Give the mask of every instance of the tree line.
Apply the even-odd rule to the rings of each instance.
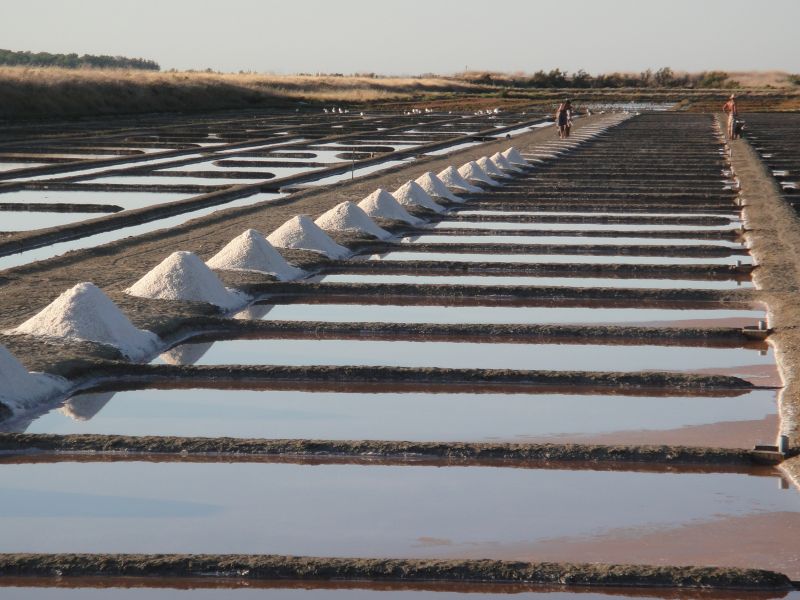
[[[72,69],[85,68],[114,68],[157,71],[161,68],[157,62],[147,59],[105,55],[92,55],[88,54],[80,55],[75,53],[63,54],[57,54],[45,52],[15,51],[0,48],[0,65],[42,67],[56,67]]]
[[[670,67],[664,67],[654,71],[648,69],[640,73],[615,73],[592,75],[582,69],[572,74],[555,68],[547,72],[540,70],[530,75],[511,75],[485,72],[481,73],[468,73],[461,76],[464,80],[474,83],[516,88],[652,88],[660,87],[687,88],[735,88],[740,86],[739,82],[732,79],[725,71],[710,71],[699,73],[675,73]]]

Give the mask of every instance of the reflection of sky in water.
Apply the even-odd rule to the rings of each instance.
[[[369,256],[370,260],[437,261],[511,263],[521,263],[562,264],[566,263],[585,264],[639,264],[643,265],[666,264],[712,264],[735,265],[739,262],[746,265],[752,264],[752,257],[748,255],[737,255],[726,257],[718,257],[626,256],[614,255],[610,256],[581,254],[568,255],[548,254],[541,255],[523,254],[479,254],[436,252],[393,251],[385,254]]]
[[[663,430],[728,421],[759,420],[776,412],[775,391],[756,390],[740,396],[727,398],[598,396],[561,394],[367,393],[192,389],[140,390],[120,392],[89,420],[75,421],[56,409],[39,418],[27,429],[28,433],[207,436],[221,436],[283,439],[290,438],[323,439],[374,439],[428,441],[513,441],[520,438],[576,433],[582,434],[629,430]],[[80,402],[81,395],[70,400]]]
[[[775,365],[772,352],[761,354],[754,349],[651,346],[576,345],[566,344],[531,344],[382,341],[364,340],[228,340],[216,342],[195,364],[202,365],[234,364],[249,365],[354,365],[537,370],[623,371],[654,370],[693,370],[754,365]]]
[[[513,236],[491,235],[438,235],[426,234],[402,239],[406,243],[469,244],[516,244],[575,245],[666,246],[722,246],[726,248],[743,248],[741,243],[722,240],[714,240],[671,238],[637,237],[632,236],[626,237],[565,236],[529,236],[517,235]]]
[[[450,323],[466,323],[551,324],[614,323],[703,319],[750,318],[755,322],[766,317],[763,310],[626,308],[551,307],[465,306],[376,305],[362,304],[310,304],[295,303],[274,305],[265,318],[269,320],[300,320],[346,322]]]
[[[101,217],[105,216],[109,213],[52,212],[21,211],[0,211],[0,231],[26,231],[54,227]]]
[[[606,231],[610,230],[627,232],[670,231],[693,231],[724,230],[736,233],[736,229],[731,229],[731,224],[721,225],[676,225],[642,224],[594,223],[532,223],[510,222],[496,222],[442,221],[434,225],[433,229],[447,228],[452,229],[482,229],[527,230],[561,231],[565,230],[598,231]],[[715,243],[712,239],[707,243]]]
[[[504,544],[528,544],[558,536],[598,535],[620,527],[678,526],[728,516],[798,511],[797,494],[779,489],[774,477],[728,474],[679,474],[491,468],[443,468],[416,466],[338,465],[303,466],[287,464],[221,463],[62,462],[0,466],[1,552],[150,552],[273,553],[324,556],[434,556],[459,550],[481,550],[487,559],[498,555]],[[445,547],[420,545],[420,538],[440,538],[452,542]]]
[[[122,192],[116,191],[88,191],[21,190],[0,194],[0,202],[9,203],[50,204],[91,204],[119,206],[125,209],[132,209],[189,198],[192,194],[184,193],[129,191]],[[95,215],[102,216],[103,212]],[[1,217],[4,212],[0,212]]]

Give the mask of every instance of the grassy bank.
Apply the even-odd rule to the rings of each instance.
[[[669,102],[678,104],[682,110],[717,110],[731,90],[726,89],[634,88],[564,89],[549,88],[543,89],[509,88],[495,83],[474,83],[457,77],[395,78],[347,76],[279,76],[273,75],[83,69],[0,67],[0,120],[56,119],[159,112],[198,112],[228,109],[264,108],[297,108],[303,102],[310,105],[339,104],[377,107],[399,110],[424,102],[426,106],[443,110],[469,110],[498,107],[524,109],[531,106],[549,107],[565,97],[577,98],[580,102]],[[743,110],[800,110],[800,88],[794,86],[781,88],[757,88],[740,91]]]

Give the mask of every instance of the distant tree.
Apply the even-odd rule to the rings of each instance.
[[[57,67],[72,69],[83,68],[116,68],[140,70],[160,70],[159,64],[154,61],[147,59],[105,55],[79,55],[75,53],[63,54],[54,54],[45,52],[15,51],[0,48],[0,65],[20,66]]]

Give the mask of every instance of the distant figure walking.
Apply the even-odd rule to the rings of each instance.
[[[728,100],[723,107],[723,111],[728,114],[727,131],[729,139],[736,139],[740,138],[737,126],[738,109],[735,95],[731,94]]]
[[[568,99],[561,103],[556,111],[555,120],[559,130],[559,136],[562,140],[568,138],[572,124],[572,106],[570,101]]]

